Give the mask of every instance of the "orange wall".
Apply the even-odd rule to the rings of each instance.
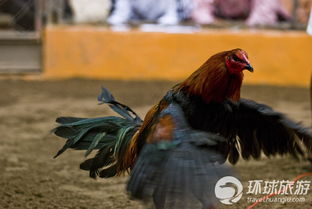
[[[197,33],[189,34],[145,33],[139,31],[121,32],[114,32],[104,28],[88,26],[75,26],[67,27],[48,27],[45,32],[44,57],[44,77],[49,78],[62,78],[77,77],[115,79],[164,79],[175,80],[185,78],[205,61],[208,57],[217,52],[234,48],[241,48],[246,50],[255,69],[254,73],[245,72],[245,83],[255,83],[281,85],[287,85],[308,86],[312,69],[312,38],[303,32],[249,31],[241,31],[237,32],[209,30]]]

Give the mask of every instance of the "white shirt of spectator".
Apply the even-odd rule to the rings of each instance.
[[[311,7],[310,14],[310,15],[307,28],[307,33],[312,36],[312,9]]]
[[[70,3],[74,13],[74,22],[79,23],[102,22],[105,21],[108,15],[109,11],[111,7],[111,1],[109,0],[70,0]]]

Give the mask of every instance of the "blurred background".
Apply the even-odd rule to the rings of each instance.
[[[173,25],[199,25],[206,27],[230,28],[236,26],[241,28],[252,27],[259,27],[285,29],[305,29],[307,24],[311,7],[311,0],[223,0],[161,0],[156,2],[151,0],[94,0],[90,1],[84,0],[1,0],[1,29],[25,31],[37,31],[42,29],[42,25],[49,24],[67,24],[71,25],[84,23],[87,24],[109,24],[113,25],[130,24],[134,27],[146,23],[155,23]]]
[[[148,70],[145,78],[151,78],[180,79],[185,77],[210,55],[218,51],[240,47],[257,57],[256,64],[266,71],[273,68],[279,71],[281,61],[287,62],[289,53],[303,46],[302,50],[296,55],[299,63],[296,67],[306,68],[307,64],[303,59],[311,42],[306,33],[311,8],[312,0],[162,0],[156,1],[148,0],[0,0],[0,42],[1,46],[0,73],[43,73],[40,75],[55,77],[85,76],[95,78],[142,78],[142,72]],[[128,75],[117,60],[124,61],[128,67],[136,75]],[[267,82],[275,78],[268,78],[261,72],[256,83]],[[132,61],[125,57],[130,52],[144,59]],[[284,63],[287,69],[283,74],[292,77],[288,70],[294,66],[290,63]],[[102,72],[112,68],[116,68],[115,72]],[[84,60],[88,60],[92,56],[92,63],[87,64]],[[277,54],[286,56],[276,60]],[[179,55],[174,52],[178,47],[181,53]],[[183,62],[175,56],[183,57]],[[155,68],[148,66],[152,62]],[[310,70],[302,73],[306,76]],[[146,61],[149,56],[154,58]],[[285,51],[282,55],[278,51]],[[273,82],[284,83],[278,80]]]
[[[52,157],[64,142],[49,134],[51,129],[55,126],[54,119],[60,116],[97,117],[113,114],[107,107],[97,104],[96,99],[102,85],[108,87],[119,101],[130,106],[143,117],[149,108],[160,100],[167,90],[197,69],[207,58],[218,52],[235,48],[241,48],[247,51],[255,69],[254,73],[245,73],[245,84],[242,90],[242,96],[267,104],[284,113],[307,126],[311,126],[310,80],[312,71],[312,27],[311,12],[312,0],[113,0],[0,0],[0,134],[0,208],[69,208],[73,209],[118,208],[141,208],[140,204],[128,198],[124,190],[127,177],[120,177],[95,181],[89,178],[86,172],[79,170],[79,164],[84,158],[80,151],[68,151],[55,161]],[[297,161],[287,156],[269,159],[263,158],[259,161],[239,162],[236,168],[246,189],[250,180],[258,179],[271,180],[290,180],[303,173],[311,171],[311,165],[307,160]],[[282,208],[303,209],[312,207],[312,193],[308,193],[304,202],[290,203],[265,203],[258,208]],[[249,196],[245,194],[239,203],[225,208],[247,209]]]

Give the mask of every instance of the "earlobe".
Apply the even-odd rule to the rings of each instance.
[[[230,63],[231,61],[229,56],[227,56],[225,61],[226,67],[229,71],[230,68]]]

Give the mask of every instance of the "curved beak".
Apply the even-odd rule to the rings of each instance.
[[[253,67],[249,64],[248,63],[245,67],[245,69],[251,72],[255,71],[254,70]]]

